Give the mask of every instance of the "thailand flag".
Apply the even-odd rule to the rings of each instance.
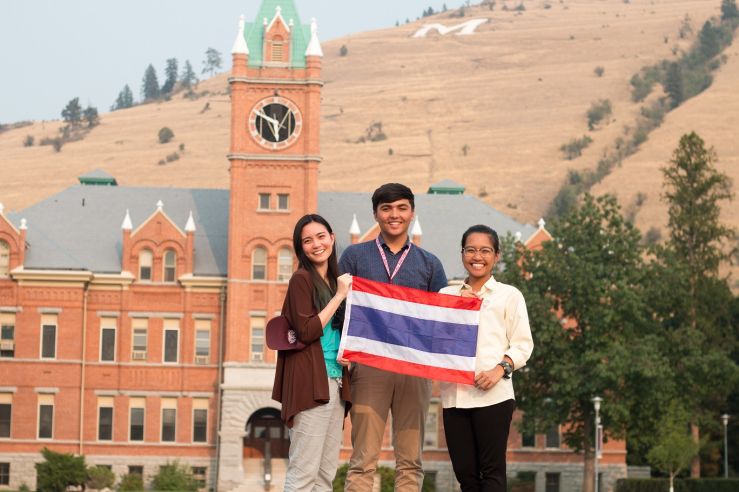
[[[481,303],[480,299],[434,293],[353,277],[352,287],[347,299],[345,316],[339,354],[344,359],[393,372],[443,381],[470,384],[474,384],[477,337]]]

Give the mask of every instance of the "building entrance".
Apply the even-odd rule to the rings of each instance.
[[[263,408],[253,413],[246,424],[246,435],[244,438],[244,458],[264,458],[268,448],[271,458],[288,458],[289,442],[288,429],[282,422],[280,418],[280,412],[273,408]]]

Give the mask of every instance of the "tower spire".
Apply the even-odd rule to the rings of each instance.
[[[311,29],[311,36],[309,44],[305,54],[307,56],[314,56],[323,57],[323,53],[317,34],[317,22],[315,18],[312,18],[310,27]]]
[[[232,54],[244,54],[248,55],[249,52],[245,37],[245,25],[244,16],[243,13],[240,17],[238,26],[238,33],[233,46],[232,50]]]

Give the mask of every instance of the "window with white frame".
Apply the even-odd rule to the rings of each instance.
[[[0,438],[11,438],[12,418],[12,403],[13,393],[0,393]]]
[[[101,327],[100,332],[100,362],[114,362],[116,358],[116,336],[117,318],[105,317],[100,320]]]
[[[278,194],[277,197],[277,206],[278,210],[289,210],[289,194]]]
[[[131,361],[144,361],[147,359],[148,337],[148,318],[133,318],[132,323],[132,352]]]
[[[113,439],[113,421],[114,401],[113,397],[98,397],[98,441],[109,441]]]
[[[151,250],[147,249],[144,249],[139,252],[139,281],[152,281],[152,274],[153,254]]]
[[[10,258],[10,248],[8,243],[4,240],[0,240],[0,276],[9,276]]]
[[[0,313],[0,357],[5,357],[10,358],[14,357],[15,349],[15,341],[14,337],[15,329],[15,313]]]
[[[259,193],[258,198],[259,202],[258,205],[258,209],[261,210],[269,210],[270,208],[270,202],[271,194],[269,193]]]
[[[195,362],[199,364],[206,364],[209,362],[210,352],[210,342],[211,320],[195,320]]]
[[[267,260],[267,250],[262,247],[256,247],[252,254],[252,280],[266,280]]]
[[[175,282],[176,276],[176,266],[177,256],[174,250],[169,249],[165,251],[164,257],[163,274],[163,281],[171,283],[171,282]]]
[[[41,359],[52,359],[56,358],[57,319],[57,315],[42,315],[41,324]]]
[[[161,442],[172,442],[176,441],[176,431],[177,409],[177,398],[162,398],[161,403],[162,410],[161,411]]]
[[[129,398],[129,441],[144,441],[145,406],[146,408],[145,398]]]
[[[256,361],[262,361],[264,357],[265,327],[265,316],[250,316],[251,340],[251,360]]]
[[[437,448],[438,446],[439,423],[440,407],[440,401],[430,401],[425,423],[424,442],[424,447]]]
[[[53,439],[54,409],[54,394],[38,394],[38,432],[37,437],[40,439]]]
[[[278,273],[277,280],[285,282],[289,280],[293,272],[293,259],[291,250],[288,248],[281,248],[278,253]]]
[[[178,363],[179,345],[179,320],[175,319],[164,319],[163,348],[163,363]]]
[[[201,398],[193,399],[193,442],[207,442],[208,405],[208,400]]]

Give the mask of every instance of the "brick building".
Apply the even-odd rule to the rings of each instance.
[[[228,156],[231,181],[229,190],[123,187],[101,170],[79,178],[81,183],[16,214],[0,213],[0,488],[34,487],[41,447],[85,455],[88,463],[110,466],[118,476],[135,471],[148,479],[171,458],[189,464],[204,487],[239,491],[262,490],[266,476],[280,490],[288,444],[276,402],[270,398],[276,356],[263,342],[266,321],[279,311],[294,264],[291,239],[293,224],[305,213],[319,211],[334,225],[340,247],[377,236],[368,193],[318,193],[322,51],[314,24],[302,25],[292,0],[264,0],[254,23],[241,25],[233,48],[231,138]],[[532,248],[549,238],[542,221],[538,228],[518,223],[467,194],[461,186],[446,180],[417,195],[417,220],[413,228],[413,240],[440,256],[451,279],[463,277],[456,241],[471,223],[488,223],[504,235],[510,231]],[[558,428],[539,436],[521,436],[513,429],[509,444],[510,473],[529,472],[535,491],[573,490],[582,480],[582,457],[562,447]],[[453,490],[454,483],[442,434],[439,399],[433,400],[427,423],[425,463],[439,490]],[[610,442],[601,461],[606,484],[625,473],[625,447],[623,442]],[[389,434],[381,459],[387,465],[392,458]],[[350,454],[348,419],[342,456]],[[272,460],[264,461],[266,443]]]

